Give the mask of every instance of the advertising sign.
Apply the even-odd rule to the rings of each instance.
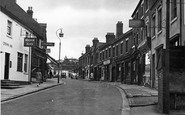
[[[31,47],[35,46],[35,38],[25,38],[24,41],[24,46],[27,47]]]
[[[42,42],[41,45],[44,46],[54,46],[54,43],[52,42]]]
[[[144,27],[144,20],[131,20],[133,19],[129,20],[129,27],[137,28]]]
[[[46,49],[46,53],[50,53],[51,51],[51,49]]]

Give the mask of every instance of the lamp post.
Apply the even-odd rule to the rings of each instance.
[[[58,29],[56,32],[56,35],[59,39],[59,56],[58,69],[58,84],[59,82],[59,74],[60,62],[61,48],[61,38],[63,37],[62,28]],[[61,31],[58,33],[59,29]]]

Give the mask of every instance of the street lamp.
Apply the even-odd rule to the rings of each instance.
[[[58,84],[59,82],[59,74],[60,62],[61,48],[61,38],[62,38],[64,34],[62,32],[62,28],[61,28],[56,31],[56,35],[59,39],[59,56],[58,69]],[[57,32],[60,31],[59,33]]]

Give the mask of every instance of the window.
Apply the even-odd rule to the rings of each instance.
[[[28,56],[29,55],[25,54],[24,67],[24,72],[27,72],[28,60]]]
[[[111,48],[109,46],[109,57],[111,57]]]
[[[106,56],[105,56],[107,60],[108,54],[108,50],[106,48]]]
[[[123,54],[123,41],[121,44],[121,54]]]
[[[138,42],[139,36],[137,32],[136,37],[136,44],[138,44]]]
[[[118,56],[118,45],[116,45],[116,56]]]
[[[155,23],[156,18],[155,13],[152,17],[152,29],[151,27],[152,33],[151,31],[152,37],[156,35],[155,34],[156,22]]]
[[[30,33],[26,32],[26,38],[30,35],[28,34]]]
[[[162,30],[162,9],[160,7],[158,10],[158,32]]]
[[[18,52],[17,63],[17,71],[22,72],[23,59],[23,54]]]
[[[8,20],[7,23],[7,33],[10,37],[12,34],[12,22]]]
[[[128,39],[126,39],[126,52],[128,52]]]
[[[171,0],[171,20],[172,20],[177,17],[177,5],[176,0]]]
[[[105,51],[103,51],[103,61],[105,58]]]
[[[115,45],[113,48],[113,58],[115,55]]]
[[[141,8],[141,16],[145,15],[144,14],[144,5],[142,3]]]
[[[146,7],[145,11],[147,11],[149,8],[149,0],[145,0],[145,9]]]

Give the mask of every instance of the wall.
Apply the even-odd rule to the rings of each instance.
[[[16,21],[12,19],[6,15],[4,13],[0,12],[1,22],[1,51],[2,49],[3,53],[1,53],[1,77],[0,79],[4,80],[4,74],[5,56],[5,52],[10,53],[10,61],[12,62],[11,67],[9,70],[9,80],[23,81],[27,81],[29,80],[28,75],[28,69],[27,72],[24,72],[24,63],[25,59],[24,55],[27,54],[28,56],[28,61],[29,59],[29,49],[28,47],[24,47],[24,36],[22,36],[23,34],[25,35],[24,31],[25,29],[21,24]],[[18,72],[17,69],[17,52],[19,52],[23,54],[23,66],[22,68],[23,72]],[[7,20],[10,20],[12,23],[12,36],[9,36],[5,33],[7,33]]]

